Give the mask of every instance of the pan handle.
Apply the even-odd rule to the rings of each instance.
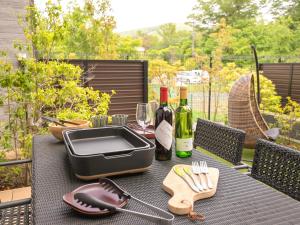
[[[127,150],[129,151],[115,152],[103,153],[103,154],[106,159],[121,158],[128,157],[132,157],[132,154],[133,150]]]

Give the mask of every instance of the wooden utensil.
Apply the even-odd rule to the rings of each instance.
[[[47,122],[52,122],[58,125],[62,126],[66,126],[65,123],[66,123],[74,125],[81,125],[80,123],[72,121],[59,119],[45,116],[40,117],[44,120],[49,121]]]
[[[182,178],[177,175],[174,171],[174,167],[191,167],[190,165],[178,164],[173,167],[165,178],[163,182],[163,189],[167,192],[172,196],[168,203],[168,209],[173,213],[179,215],[185,215],[189,213],[193,209],[193,205],[195,201],[211,197],[216,193],[219,175],[219,171],[217,168],[213,168],[209,167],[208,169],[210,177],[212,182],[213,188],[211,189],[204,190],[198,193],[194,192]]]

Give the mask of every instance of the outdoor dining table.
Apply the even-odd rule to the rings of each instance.
[[[146,172],[137,174],[126,175],[110,178],[128,192],[138,198],[162,209],[167,210],[167,203],[170,197],[162,188],[162,182],[174,164],[190,164],[194,161],[204,160],[207,161],[209,167],[219,168],[220,174],[216,195],[211,198],[197,201],[194,206],[194,211],[204,214],[206,218],[204,222],[195,222],[191,221],[185,216],[175,216],[174,224],[224,224],[228,225],[239,224],[266,224],[270,225],[277,224],[300,224],[300,202],[299,202],[276,190],[209,157],[197,150],[193,150],[192,157],[184,159],[178,158],[174,154],[171,161],[159,161],[153,160],[153,164]],[[73,190],[82,185],[96,181],[82,181],[76,178],[71,169],[63,142],[59,142],[51,136],[46,135],[44,136],[35,136],[33,143],[33,171],[32,196],[33,224],[38,225],[42,225],[55,224],[59,225],[108,224],[124,225],[128,224],[132,225],[149,224],[147,221],[132,215],[124,213],[117,213],[103,217],[92,217],[84,216],[76,212],[63,202],[62,198],[64,194]],[[129,201],[129,205],[125,206],[129,209],[145,212],[147,210],[133,202]]]

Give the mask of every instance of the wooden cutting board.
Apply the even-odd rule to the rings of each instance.
[[[195,201],[211,197],[216,193],[219,175],[219,171],[217,168],[213,168],[209,167],[209,174],[214,188],[210,189],[204,190],[199,193],[194,192],[188,185],[185,181],[174,172],[173,167],[170,171],[166,177],[163,182],[163,189],[167,192],[172,196],[168,203],[168,209],[173,213],[179,215],[184,215],[189,213]],[[189,165],[179,164],[175,166],[186,167],[192,167]]]

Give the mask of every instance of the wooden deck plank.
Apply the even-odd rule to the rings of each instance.
[[[0,191],[0,201],[3,202],[7,202],[12,200],[13,195],[13,191],[11,190],[6,190],[4,191]]]
[[[12,189],[12,200],[19,200],[27,198],[30,198],[31,196],[31,187],[26,187],[22,188]]]

